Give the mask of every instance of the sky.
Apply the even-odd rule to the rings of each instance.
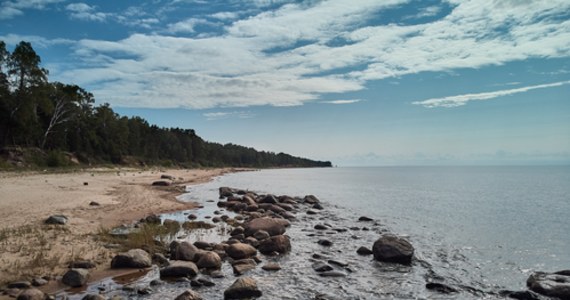
[[[414,165],[502,165],[570,164],[570,1],[564,0],[421,0],[332,0],[328,1],[248,0],[131,0],[111,1],[9,0],[0,2],[0,40],[5,41],[10,51],[22,40],[30,42],[50,72],[49,80],[78,85],[93,93],[97,104],[108,103],[122,116],[140,116],[161,127],[193,128],[204,139],[215,142],[240,144],[258,149],[329,161],[338,166]]]

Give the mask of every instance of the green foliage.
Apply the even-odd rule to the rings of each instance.
[[[64,152],[73,153],[83,163],[107,163],[120,164],[137,161],[141,164],[160,165],[166,167],[176,166],[207,167],[331,167],[331,162],[314,161],[282,153],[260,152],[255,149],[232,144],[219,144],[205,141],[192,130],[176,128],[160,128],[139,117],[121,117],[113,111],[108,103],[93,108],[94,99],[92,94],[77,86],[56,82],[48,82],[47,77],[48,71],[40,67],[41,59],[35,52],[30,43],[24,42],[19,43],[12,53],[6,50],[5,43],[0,40],[0,149],[9,146],[20,146],[47,151],[47,157],[40,155],[28,161],[38,166],[61,167],[71,164]]]

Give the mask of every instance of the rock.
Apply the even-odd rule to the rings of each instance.
[[[66,285],[72,287],[80,287],[86,284],[89,277],[89,271],[86,269],[69,269],[63,276],[61,281]]]
[[[369,255],[373,254],[373,251],[366,247],[362,246],[357,249],[357,253],[360,255]]]
[[[145,251],[141,249],[132,249],[124,253],[121,253],[117,255],[112,259],[111,264],[111,269],[120,268],[146,268],[152,266],[152,261],[150,255]]]
[[[329,227],[322,224],[318,224],[314,226],[314,229],[319,230],[328,230],[329,228]]]
[[[225,198],[233,196],[234,190],[232,188],[226,187],[220,187],[219,190],[219,194],[220,198]]]
[[[201,250],[205,250],[209,251],[212,250],[212,244],[208,242],[202,241],[195,241],[193,245],[197,247],[197,248]]]
[[[95,263],[91,261],[85,260],[77,260],[79,261],[74,261],[70,263],[68,267],[71,268],[72,268],[91,269],[96,267]]]
[[[143,220],[144,223],[155,224],[161,224],[161,220],[159,216],[153,214],[148,216]]]
[[[274,204],[262,203],[263,204],[259,204],[258,207],[263,209],[266,211],[270,211],[279,214],[285,213],[286,211],[286,210]]]
[[[270,235],[267,231],[263,230],[259,230],[253,234],[253,237],[259,241],[261,241],[270,237]]]
[[[256,238],[250,236],[250,237],[245,238],[243,241],[245,243],[250,245],[254,247],[258,247],[260,243],[259,242]]]
[[[161,253],[156,253],[152,255],[152,262],[157,265],[162,267],[170,265],[169,264],[169,260]]]
[[[320,203],[316,203],[311,207],[314,209],[323,210],[324,208]]]
[[[12,282],[7,285],[7,288],[14,289],[26,289],[31,288],[32,284],[31,282],[27,281],[15,281],[17,282]]]
[[[176,297],[175,300],[201,300],[203,299],[200,294],[192,290],[186,290],[181,294]]]
[[[95,201],[92,201],[88,204],[91,206],[100,206],[100,203],[99,203]]]
[[[374,258],[379,261],[386,262],[390,262],[402,264],[407,265],[411,264],[412,256],[413,258],[414,249],[412,245],[406,240],[402,238],[397,237],[393,235],[385,235],[378,239],[373,245],[373,250]]]
[[[103,296],[98,294],[88,294],[83,297],[82,300],[105,300],[107,299]]]
[[[253,259],[241,259],[243,260],[238,260],[233,262],[232,265],[233,271],[235,275],[241,275],[248,271],[256,268],[257,264]]]
[[[347,268],[349,264],[346,262],[333,259],[328,260],[328,263],[334,265],[345,268],[346,266]]]
[[[224,291],[224,299],[239,299],[254,298],[261,297],[262,293],[258,288],[256,282],[253,278],[247,277],[241,277],[236,280],[229,288]]]
[[[186,241],[180,242],[174,241],[169,245],[170,251],[170,255],[171,259],[175,260],[196,261],[196,254],[201,251],[197,247],[190,243]]]
[[[308,195],[304,197],[303,202],[310,204],[313,204],[320,203],[319,199],[313,195]]]
[[[263,203],[274,204],[278,203],[278,202],[277,198],[273,195],[266,195],[266,196],[260,199],[259,202],[259,203]]]
[[[170,186],[171,184],[171,182],[163,180],[158,180],[160,181],[154,181],[152,184],[152,186]]]
[[[425,284],[426,288],[430,290],[434,290],[440,293],[447,294],[453,293],[457,293],[459,291],[458,290],[448,285],[441,283],[430,282]]]
[[[33,278],[31,284],[32,282],[32,285],[37,287],[40,286],[46,285],[48,282],[49,281],[43,278]]]
[[[64,225],[68,222],[68,218],[66,216],[62,215],[53,215],[49,217],[44,221],[45,224]]]
[[[277,253],[283,254],[287,253],[291,251],[291,245],[290,241],[288,237],[283,235],[277,235],[266,239],[260,242],[258,249],[261,253],[265,254],[269,254],[275,252],[279,252]]]
[[[553,273],[537,272],[531,274],[527,280],[527,287],[531,290],[535,292],[546,296],[559,298],[563,300],[570,300],[570,276],[564,274],[569,274],[565,271],[561,271]]]
[[[222,265],[222,262],[220,256],[215,252],[211,251],[208,251],[201,254],[199,259],[196,264],[198,268],[215,269],[220,269]]]
[[[266,231],[270,235],[272,236],[284,234],[287,226],[290,226],[290,222],[286,220],[282,219],[272,218],[256,218],[246,223],[244,227],[246,236],[250,236],[254,235],[257,231],[262,230]]]
[[[538,294],[531,291],[515,291],[501,290],[503,291],[499,291],[499,295],[503,297],[507,297],[512,299],[525,300],[541,300],[545,298],[538,295]]]
[[[30,288],[25,290],[19,294],[18,295],[16,299],[19,300],[44,300],[46,296],[43,292],[37,289],[33,288]]]
[[[241,243],[238,242],[231,245],[226,249],[226,252],[231,258],[235,259],[239,259],[248,258],[257,254],[257,250],[249,244]]]
[[[327,246],[332,246],[333,242],[327,239],[320,239],[318,242],[319,245],[325,246],[329,247]]]
[[[312,268],[317,272],[323,272],[333,270],[333,267],[321,261],[316,261],[318,262],[313,263]]]
[[[167,174],[162,174],[160,178],[162,179],[175,180],[175,177]]]
[[[311,209],[310,209],[305,212],[309,215],[315,215],[319,213],[315,210]]]
[[[187,217],[188,219],[193,220],[197,219],[198,218],[197,215],[193,214],[189,214]]]
[[[170,265],[160,270],[160,278],[167,277],[193,277],[197,275],[199,271],[197,265],[190,261],[171,261]]]
[[[340,271],[337,271],[333,270],[331,271],[327,271],[319,273],[320,276],[325,277],[345,277],[346,275],[346,274]]]
[[[374,221],[373,219],[365,216],[362,216],[357,220],[363,222],[367,222]]]
[[[244,228],[240,226],[235,227],[230,233],[230,236],[236,236],[234,235],[244,234]]]
[[[266,263],[263,267],[262,265],[262,269],[268,271],[276,271],[281,270],[281,266],[277,263]]]

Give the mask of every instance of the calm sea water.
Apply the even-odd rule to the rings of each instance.
[[[266,170],[233,174],[217,178],[213,182],[192,188],[186,198],[197,200],[210,198],[215,200],[218,186],[228,186],[278,194],[299,195],[314,194],[327,205],[334,208],[333,212],[345,226],[359,216],[364,215],[377,219],[388,231],[401,235],[407,236],[416,248],[416,256],[429,265],[431,270],[448,282],[469,286],[488,291],[503,289],[519,290],[524,289],[526,279],[531,272],[537,270],[552,271],[570,268],[570,167],[533,167],[393,167]],[[412,288],[411,295],[427,296],[419,288]],[[426,277],[426,271],[415,275]]]

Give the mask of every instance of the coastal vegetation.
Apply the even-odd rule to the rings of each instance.
[[[288,154],[259,151],[252,148],[233,144],[222,144],[205,141],[193,129],[171,128],[160,128],[139,117],[119,116],[107,103],[95,105],[94,95],[81,87],[71,84],[48,81],[49,71],[41,66],[41,59],[29,42],[21,41],[11,53],[7,49],[4,41],[0,41],[0,143],[1,155],[0,169],[14,166],[63,167],[75,164],[96,165],[107,164],[152,165],[192,167],[331,167],[331,162],[318,161],[297,157]]]

